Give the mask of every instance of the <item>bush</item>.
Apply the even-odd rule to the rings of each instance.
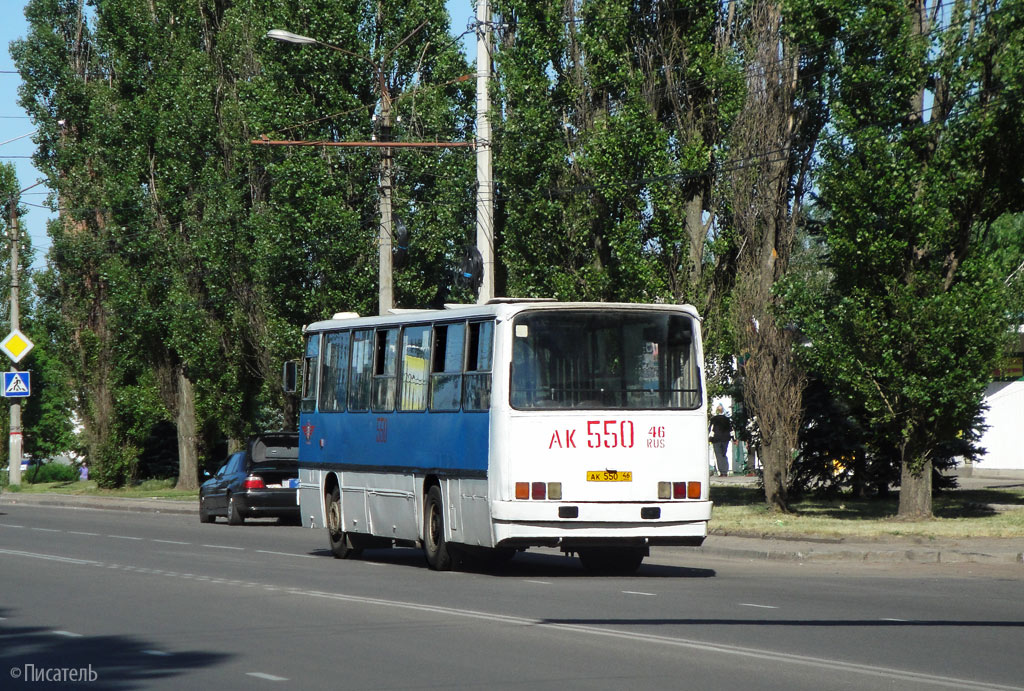
[[[98,455],[97,462],[90,467],[90,478],[96,481],[98,487],[105,489],[112,489],[122,487],[129,484],[134,484],[137,478],[139,448],[129,445],[123,445],[111,440],[101,446]]]
[[[79,480],[79,472],[76,466],[57,463],[47,463],[40,466],[32,467],[22,472],[22,480],[27,483],[34,484],[54,482],[67,482]]]

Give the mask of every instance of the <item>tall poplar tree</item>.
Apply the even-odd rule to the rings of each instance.
[[[693,302],[706,309],[715,260],[708,243],[714,172],[724,136],[741,103],[742,81],[731,47],[722,37],[721,3],[602,0],[564,3],[503,0],[494,4],[504,28],[496,56],[500,122],[496,127],[496,166],[500,255],[507,270],[507,293],[519,296],[550,296],[566,299]]]
[[[1005,274],[1006,260],[988,252],[1003,217],[1024,207],[1024,170],[1019,152],[1023,144],[1024,6],[1019,0],[946,3],[894,0],[848,6],[835,14],[842,27],[842,42],[829,96],[834,115],[823,157],[824,169],[818,183],[827,219],[823,227],[834,283],[826,295],[808,302],[804,322],[815,364],[844,394],[866,410],[876,449],[895,448],[901,475],[899,515],[910,520],[932,516],[932,469],[945,447],[968,433],[978,416],[982,393],[1014,319],[1007,289],[1015,285]]]

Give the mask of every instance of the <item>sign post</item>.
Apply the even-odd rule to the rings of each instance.
[[[30,352],[34,344],[20,331],[20,295],[18,203],[21,194],[44,182],[40,181],[23,189],[9,200],[10,207],[9,226],[11,245],[10,265],[11,269],[10,290],[10,314],[11,332],[0,344],[0,348],[16,364]],[[10,407],[9,473],[8,478],[9,485],[21,485],[22,442],[21,411],[20,404],[15,400]],[[17,368],[11,367],[11,374],[17,373]],[[28,388],[26,375],[25,388]]]

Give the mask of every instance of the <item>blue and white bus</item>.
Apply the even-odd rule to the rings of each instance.
[[[710,513],[706,405],[700,318],[692,306],[589,303],[499,299],[484,305],[454,305],[442,310],[397,310],[391,315],[361,318],[348,312],[306,327],[300,404],[299,497],[303,526],[327,529],[331,550],[339,559],[354,556],[370,546],[421,546],[432,569],[447,570],[460,555],[474,554],[505,558],[529,547],[547,546],[578,554],[586,568],[598,571],[634,572],[653,545],[700,545],[706,536]]]

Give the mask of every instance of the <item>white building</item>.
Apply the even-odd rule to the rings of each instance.
[[[996,376],[996,380],[989,385],[983,400],[988,407],[984,420],[987,427],[980,441],[980,446],[985,449],[985,454],[972,464],[971,473],[981,475],[1004,475],[1024,477],[1024,333],[1021,333],[1018,352]]]

